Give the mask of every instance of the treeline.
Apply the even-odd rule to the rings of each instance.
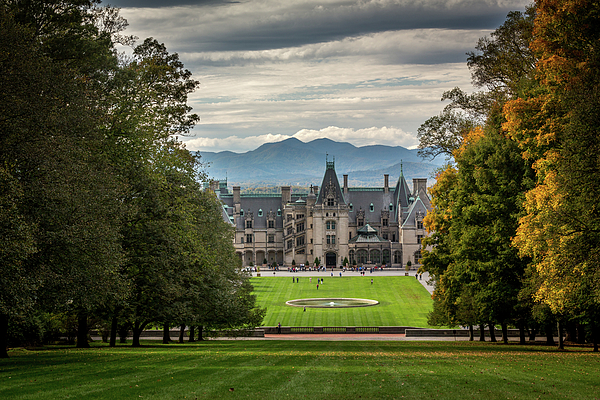
[[[600,309],[600,94],[600,34],[598,20],[600,4],[584,0],[539,0],[524,13],[511,12],[504,23],[488,37],[480,39],[467,61],[475,86],[481,90],[468,94],[457,88],[442,95],[450,102],[441,114],[426,121],[419,130],[421,154],[425,156],[447,154],[452,161],[438,173],[436,185],[431,189],[433,210],[426,218],[426,225],[434,233],[423,242],[432,247],[424,251],[423,268],[435,276],[434,309],[429,318],[431,324],[457,326],[501,326],[505,342],[508,325],[521,329],[521,343],[541,332],[551,344],[557,331],[561,348],[563,337],[581,343],[592,342],[597,352]]]
[[[177,56],[151,37],[136,45],[135,38],[122,35],[127,24],[115,8],[99,8],[97,0],[0,0],[0,357],[7,357],[7,346],[43,342],[76,329],[78,347],[87,347],[89,326],[111,326],[113,346],[117,330],[132,330],[136,346],[141,332],[148,324],[200,326],[224,328],[259,325],[265,310],[257,309],[247,276],[240,272],[239,262],[232,245],[232,232],[221,216],[221,206],[213,193],[202,191],[199,182],[205,178],[200,160],[187,151],[177,137],[187,134],[198,118],[187,104],[187,96],[199,86]],[[117,52],[117,44],[132,48],[128,55]]]

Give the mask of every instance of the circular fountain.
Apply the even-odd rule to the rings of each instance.
[[[290,306],[316,308],[340,308],[373,306],[379,304],[379,302],[375,300],[352,298],[313,298],[309,299],[296,299],[287,301],[286,304]]]

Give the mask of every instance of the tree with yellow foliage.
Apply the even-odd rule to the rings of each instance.
[[[514,242],[521,254],[533,257],[540,284],[535,294],[536,299],[546,304],[557,314],[574,319],[590,327],[596,352],[598,323],[600,316],[600,216],[599,212],[600,184],[600,41],[599,19],[600,3],[588,0],[539,0],[537,4],[537,11],[531,47],[539,58],[536,70],[537,85],[533,87],[521,98],[507,103],[503,109],[507,120],[504,127],[519,144],[525,157],[533,161],[537,177],[536,186],[527,193],[525,204],[527,214],[521,218]]]

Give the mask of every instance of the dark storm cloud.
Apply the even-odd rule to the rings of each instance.
[[[175,1],[155,0],[111,0],[109,1],[103,1],[103,4],[123,8],[127,7],[138,8],[157,8],[171,6],[182,6],[199,5],[214,6],[240,3],[237,1],[215,0],[179,0]]]
[[[168,7],[184,6],[185,10],[169,22],[161,21],[156,29],[174,29],[167,24],[176,24],[180,29],[182,51],[208,52],[223,51],[256,51],[285,48],[332,41],[389,31],[419,29],[493,29],[502,23],[508,11],[514,8],[488,1],[461,0],[452,2],[438,0],[420,1],[390,1],[338,2],[321,5],[314,2],[298,1],[281,4],[277,2],[244,2],[234,3],[214,0],[204,1],[181,0],[174,3],[168,3]],[[128,7],[143,6],[139,0],[122,0]],[[157,2],[143,3],[144,7],[159,6]],[[219,18],[226,12],[228,18]],[[214,11],[225,7],[226,11]]]

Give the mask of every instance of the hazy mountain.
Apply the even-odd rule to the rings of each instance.
[[[410,150],[400,146],[388,146],[380,145],[357,147],[349,143],[333,141],[329,139],[319,139],[305,143],[293,137],[284,141],[264,144],[256,149],[245,153],[221,152],[199,152],[202,157],[202,161],[209,164],[207,171],[210,177],[217,179],[227,178],[230,185],[251,186],[307,185],[314,184],[319,185],[324,173],[327,153],[329,161],[335,160],[336,171],[341,183],[343,174],[349,174],[350,186],[383,186],[383,174],[390,174],[390,185],[394,184],[400,172],[400,164],[402,160],[404,174],[407,180],[416,177],[431,177],[433,171],[441,165],[442,161],[425,162],[417,154],[417,150]]]

